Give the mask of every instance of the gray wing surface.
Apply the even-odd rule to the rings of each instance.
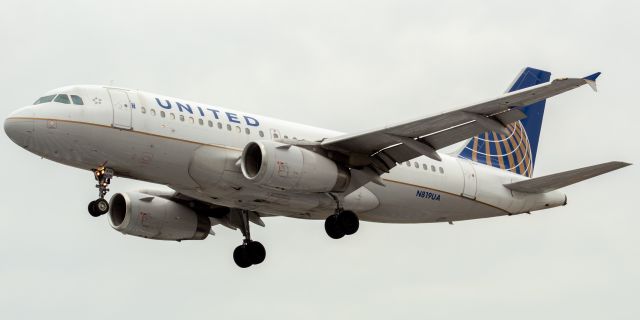
[[[424,117],[359,133],[343,135],[323,140],[320,144],[323,148],[344,153],[348,155],[360,155],[360,158],[374,156],[372,160],[380,171],[385,172],[396,164],[424,155],[434,159],[441,160],[435,151],[487,131],[503,132],[506,125],[525,118],[519,107],[523,107],[584,85],[588,84],[595,89],[594,76],[584,78],[573,78],[557,79],[553,81],[506,94],[501,97],[433,116]]]
[[[627,166],[631,164],[629,163],[613,161],[605,163],[558,173],[521,181],[505,185],[505,187],[511,190],[526,193],[543,193],[551,191],[592,178]]]

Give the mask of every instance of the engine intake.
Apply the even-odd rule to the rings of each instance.
[[[111,226],[122,233],[145,238],[160,240],[202,240],[207,237],[211,228],[211,223],[208,217],[199,215],[192,210],[178,203],[160,197],[139,193],[116,193],[111,198],[109,215]]]
[[[340,166],[330,159],[322,155],[304,148],[267,140],[250,142],[244,149],[241,158],[241,167],[243,175],[248,179],[262,186],[284,190],[307,192],[342,192],[348,187],[350,180],[350,174],[348,169]]]

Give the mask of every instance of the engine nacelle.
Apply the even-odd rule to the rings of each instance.
[[[244,149],[241,158],[241,167],[243,175],[248,179],[262,186],[284,190],[307,192],[340,192],[346,190],[350,180],[350,174],[348,169],[339,166],[333,161],[315,152],[299,147],[266,140],[250,142]]]
[[[134,192],[129,193],[117,193],[111,197],[109,215],[111,226],[122,233],[145,238],[160,240],[201,240],[207,237],[211,228],[211,223],[208,217],[199,215],[192,210],[178,203],[160,197]]]

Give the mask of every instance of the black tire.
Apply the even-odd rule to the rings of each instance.
[[[346,235],[351,235],[357,232],[359,228],[359,219],[357,215],[352,211],[344,211],[338,215],[337,221],[339,225]]]
[[[266,256],[266,250],[264,246],[259,242],[255,241],[252,241],[247,244],[247,249],[250,262],[255,265],[262,263],[265,260]]]
[[[345,233],[342,229],[340,225],[338,223],[338,214],[334,214],[330,216],[325,220],[325,230],[328,236],[332,238],[333,239],[339,239],[343,237],[344,237]]]
[[[248,246],[243,244],[235,248],[234,252],[233,253],[233,257],[234,261],[238,267],[242,268],[246,268],[251,266],[252,264],[250,261],[248,253],[247,247]]]
[[[96,201],[91,201],[88,205],[88,211],[90,215],[94,217],[98,217],[101,215],[98,211],[96,205]]]
[[[101,215],[106,214],[109,210],[109,205],[108,201],[102,198],[101,199],[95,200],[94,203],[95,210]]]

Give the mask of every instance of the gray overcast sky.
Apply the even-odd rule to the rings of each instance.
[[[344,131],[360,130],[468,104],[502,93],[524,65],[551,70],[556,77],[583,76],[602,70],[597,95],[584,87],[548,101],[535,175],[541,175],[611,160],[638,162],[637,122],[640,115],[637,99],[640,49],[640,6],[637,1],[313,1],[48,1],[2,0],[0,16],[1,115],[32,102],[47,90],[69,84],[110,84],[146,90]],[[230,253],[241,242],[241,233],[217,228],[218,235],[201,242],[159,242],[124,236],[110,228],[105,216],[94,220],[86,213],[86,203],[96,197],[91,173],[45,161],[17,147],[2,133],[0,143],[3,156],[0,182],[0,319],[64,318],[69,319],[157,318],[272,319],[299,317],[306,319],[348,318],[401,319],[411,316],[462,319],[539,319],[543,318],[639,319],[637,294],[640,289],[640,217],[634,200],[640,173],[637,165],[565,189],[569,196],[569,206],[526,215],[447,224],[391,225],[364,223],[356,236],[333,242],[324,233],[322,222],[275,218],[266,220],[267,228],[253,228],[254,237],[264,243],[268,251],[266,263],[243,271],[235,266]],[[114,179],[111,192],[139,189],[150,185],[124,179]]]

